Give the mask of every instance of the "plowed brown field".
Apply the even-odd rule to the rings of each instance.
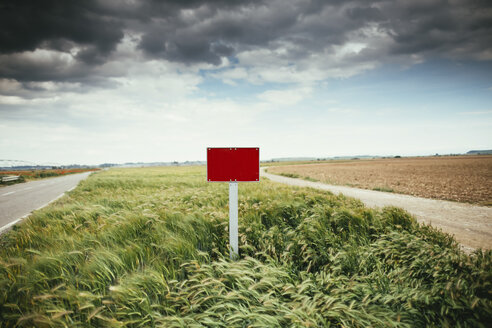
[[[356,160],[338,163],[336,161],[329,163],[281,166],[268,168],[268,172],[276,174],[290,174],[304,178],[309,178],[330,184],[345,185],[360,188],[394,192],[428,198],[465,202],[488,206],[492,206],[492,156],[481,155],[477,156],[418,157],[365,160]]]

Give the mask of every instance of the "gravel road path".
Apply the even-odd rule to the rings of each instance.
[[[381,207],[390,205],[402,208],[414,215],[417,220],[441,229],[445,232],[454,235],[457,241],[462,245],[464,250],[470,251],[477,248],[492,249],[492,208],[461,203],[429,199],[405,195],[340,186],[330,185],[318,182],[313,182],[276,175],[265,172],[265,168],[261,168],[261,175],[273,181],[300,187],[308,187],[330,191],[336,194],[340,193],[350,197],[358,198],[370,207]]]

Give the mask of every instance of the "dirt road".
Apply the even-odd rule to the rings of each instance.
[[[381,207],[390,205],[399,207],[404,209],[415,216],[418,221],[426,223],[438,228],[445,232],[454,235],[455,239],[462,245],[464,250],[470,250],[478,248],[492,249],[492,208],[461,203],[423,198],[405,195],[383,192],[362,189],[340,186],[330,185],[318,182],[313,182],[265,173],[265,168],[261,168],[261,175],[268,178],[273,181],[301,187],[308,187],[330,191],[337,194],[340,193],[350,197],[358,198],[370,207]]]

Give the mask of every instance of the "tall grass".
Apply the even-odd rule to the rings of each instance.
[[[291,188],[263,181],[259,184],[241,184],[239,200],[240,260],[231,262],[228,258],[228,184],[206,183],[204,167],[185,168],[117,169],[95,173],[67,196],[33,215],[1,238],[0,255],[0,327],[7,327],[309,327],[486,327],[492,317],[491,285],[492,279],[492,251],[478,251],[470,256],[462,253],[453,238],[427,226],[421,226],[408,214],[397,208],[369,209],[356,200],[317,190]]]

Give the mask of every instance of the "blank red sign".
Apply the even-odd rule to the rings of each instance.
[[[228,147],[226,148],[207,148],[207,181],[226,182],[233,181],[244,182],[259,181],[259,148],[255,147],[251,148],[234,148]]]

